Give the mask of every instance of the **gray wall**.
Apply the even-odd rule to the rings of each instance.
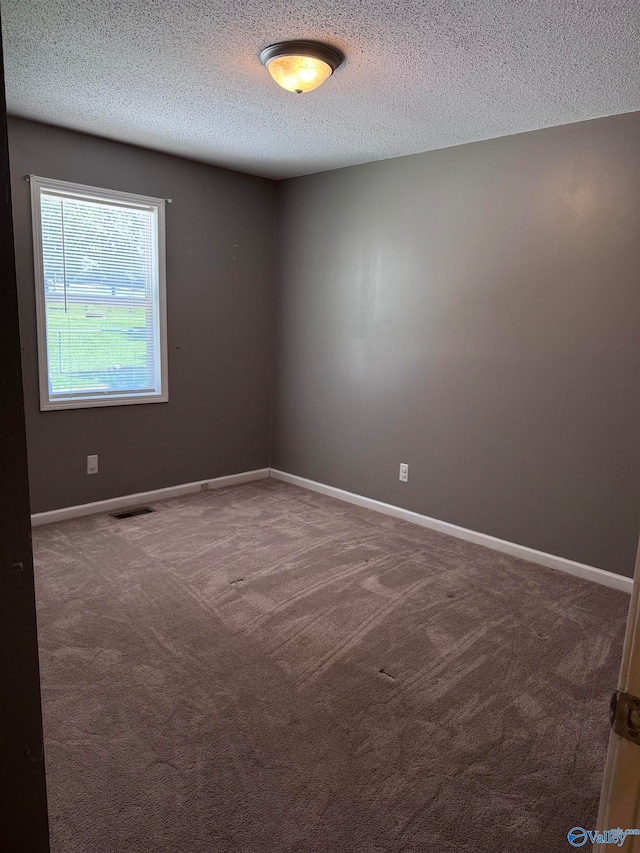
[[[272,334],[274,182],[60,129],[11,118],[9,132],[24,379],[32,511],[36,512],[268,466],[269,462],[269,392]],[[39,412],[35,315],[29,185],[22,177],[28,173],[174,200],[167,208],[166,232],[169,371],[169,403]],[[99,454],[99,474],[86,475],[86,455]]]
[[[534,548],[627,575],[632,575],[640,514],[639,272],[640,268],[640,112],[287,180],[279,185],[277,230],[279,259],[272,466]],[[399,462],[410,463],[409,484],[398,483]]]
[[[640,511],[639,273],[640,265],[640,114],[636,113],[442,150],[276,183],[15,118],[9,125],[31,492],[35,512],[269,465],[269,397],[274,273],[278,279],[272,466],[503,538],[623,574],[632,574]],[[50,412],[39,412],[29,188],[22,176],[29,173],[174,199],[167,209],[169,403]],[[100,454],[100,474],[85,475],[86,455]],[[398,483],[399,461],[410,463],[409,484]],[[272,241],[278,190],[277,270]]]

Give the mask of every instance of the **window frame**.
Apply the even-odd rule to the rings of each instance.
[[[167,333],[166,282],[165,200],[117,190],[102,188],[61,180],[29,175],[30,182],[36,306],[36,315],[40,410],[44,411],[168,402],[168,356]],[[93,396],[58,398],[50,396],[49,388],[46,303],[41,207],[41,193],[48,190],[80,200],[111,202],[123,204],[130,207],[155,211],[154,250],[157,267],[155,284],[158,296],[158,321],[154,333],[157,345],[158,361],[157,365],[158,391],[154,393],[98,393]]]

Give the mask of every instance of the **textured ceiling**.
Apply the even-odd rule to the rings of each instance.
[[[274,178],[298,175],[540,128],[640,109],[640,2],[634,0],[304,0],[2,0],[8,108],[14,114]],[[261,47],[291,37],[331,42],[346,54],[346,63],[318,90],[300,96],[279,89],[257,58]]]

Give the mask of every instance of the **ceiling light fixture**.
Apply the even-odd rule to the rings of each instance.
[[[344,61],[344,56],[338,49],[322,43],[310,41],[289,41],[276,43],[263,49],[260,54],[260,60],[267,68],[274,80],[282,87],[290,92],[299,93],[311,91],[321,85],[339,66]]]

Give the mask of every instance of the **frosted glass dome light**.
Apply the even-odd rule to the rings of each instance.
[[[336,48],[316,42],[306,41],[291,41],[274,44],[262,50],[260,54],[260,60],[267,68],[273,79],[284,89],[298,94],[311,91],[321,85],[343,61],[344,57]]]

